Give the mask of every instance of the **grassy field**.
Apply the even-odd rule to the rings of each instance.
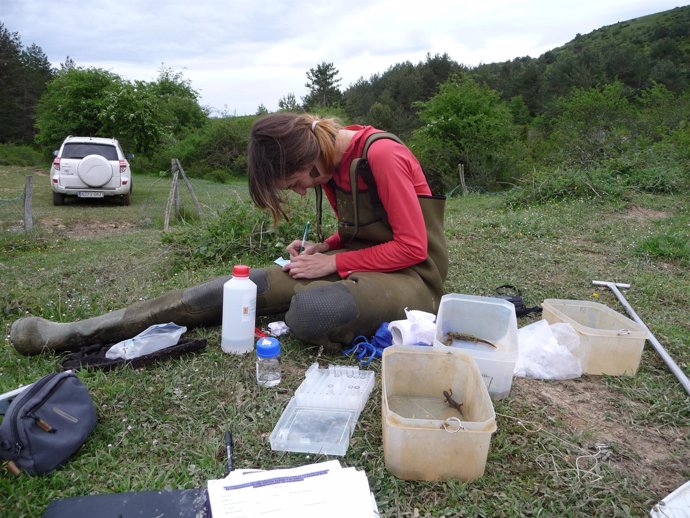
[[[492,438],[484,476],[473,483],[399,481],[385,468],[382,442],[380,362],[371,365],[378,382],[359,420],[342,464],[365,470],[383,517],[449,516],[646,516],[653,505],[690,478],[690,398],[648,343],[635,377],[586,376],[570,381],[544,381],[515,378],[509,397],[495,403],[498,429]],[[224,476],[223,431],[235,432],[235,467],[272,469],[326,460],[324,456],[273,452],[267,438],[311,362],[353,364],[352,358],[327,356],[288,337],[282,340],[284,378],[276,389],[260,389],[255,383],[253,357],[232,357],[219,351],[219,329],[197,329],[190,334],[208,339],[208,347],[201,353],[143,368],[79,373],[97,405],[99,422],[91,438],[65,467],[45,477],[0,475],[0,516],[39,517],[51,500],[70,496],[130,491],[203,487],[208,479]],[[448,201],[446,225],[451,261],[446,292],[490,296],[496,286],[507,283],[521,287],[528,306],[553,298],[596,301],[625,312],[611,292],[591,285],[593,279],[631,283],[626,298],[685,372],[690,372],[690,277],[687,252],[645,252],[648,242],[662,243],[670,228],[687,239],[690,234],[690,197],[635,194],[615,203],[598,199],[507,210],[502,195],[473,195]],[[7,334],[12,321],[28,313],[63,322],[95,315],[177,288],[189,286],[230,270],[231,264],[176,268],[170,248],[161,241],[165,205],[170,185],[170,177],[136,177],[131,207],[104,202],[73,203],[53,208],[46,173],[28,168],[0,167],[0,321]],[[0,350],[0,393],[10,390],[59,368],[60,356],[48,354],[29,358],[18,355],[8,342]],[[193,186],[204,207],[205,219],[247,197],[244,184],[224,185],[195,181]],[[21,205],[18,201],[26,174],[34,174],[34,232],[20,233]],[[182,188],[184,221],[174,220],[172,230],[201,224]],[[520,326],[535,320],[523,317]]]

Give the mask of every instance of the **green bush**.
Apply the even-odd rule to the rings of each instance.
[[[249,200],[238,195],[236,201],[224,209],[217,215],[206,220],[201,226],[195,225],[185,227],[181,230],[164,235],[164,242],[171,245],[177,267],[190,267],[223,263],[227,264],[242,263],[262,265],[268,264],[283,254],[288,244],[302,235],[305,223],[314,220],[313,209],[311,203],[292,203],[289,208],[290,221],[284,221],[274,227],[272,219],[267,212],[257,210]],[[309,240],[316,240],[313,232]]]
[[[514,124],[512,114],[506,103],[500,99],[498,92],[479,84],[467,76],[455,76],[439,86],[439,92],[427,102],[417,103],[424,126],[415,132],[408,144],[424,165],[437,171],[442,177],[444,189],[450,191],[456,184],[458,164],[463,163],[469,183],[484,188],[495,188],[496,184],[520,177],[526,158],[526,149],[520,138],[520,128]]]
[[[606,169],[596,169],[591,171],[570,169],[557,170],[536,170],[530,175],[520,181],[519,185],[510,190],[506,196],[506,203],[510,206],[526,206],[553,201],[572,199],[590,199],[597,198],[618,199],[623,195],[624,189],[620,182],[612,172]]]
[[[35,147],[27,145],[9,144],[4,144],[0,143],[0,165],[17,166],[40,166],[48,169],[49,163],[43,153]]]
[[[170,168],[170,159],[175,158],[179,159],[186,172],[189,176],[223,182],[233,176],[246,176],[247,165],[246,160],[246,153],[251,125],[256,117],[250,116],[244,117],[231,117],[211,119],[201,128],[188,134],[185,138],[170,141],[162,150],[151,157],[150,167],[155,170],[166,170]]]

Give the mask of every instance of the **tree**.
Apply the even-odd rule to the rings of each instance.
[[[546,157],[549,161],[570,166],[582,167],[597,166],[610,159],[619,157],[634,144],[632,133],[636,116],[628,99],[629,89],[619,81],[605,86],[582,89],[576,87],[569,96],[558,99],[549,117],[551,121],[550,134],[548,135]]]
[[[106,98],[110,98],[109,91],[118,90],[122,85],[124,80],[112,73],[101,69],[63,68],[49,85],[38,105],[36,123],[39,129],[36,141],[47,149],[54,149],[67,135],[100,136],[115,136],[102,133],[102,122],[99,117]]]
[[[0,121],[0,142],[21,142],[28,143],[32,142],[34,135],[34,119],[36,106],[48,83],[52,78],[54,73],[47,58],[39,46],[33,44],[23,50],[19,33],[10,33],[0,21]]]
[[[20,62],[21,42],[18,33],[10,33],[0,21],[0,118],[3,122],[0,126],[0,142],[7,142],[20,139],[20,132],[15,131],[20,123],[21,115],[17,109],[16,101],[20,88],[18,82],[22,67]]]
[[[297,101],[294,93],[288,93],[287,95],[281,98],[278,102],[278,107],[280,111],[285,111],[296,112],[301,111],[301,107]]]
[[[470,76],[454,76],[440,86],[439,93],[426,102],[419,103],[421,120],[426,124],[415,133],[411,145],[424,164],[442,173],[446,187],[451,187],[459,163],[464,164],[465,170],[475,183],[487,187],[519,175],[521,165],[524,161],[525,148],[519,138],[518,128],[514,125],[509,107],[500,99],[499,93],[487,87],[478,85]]]
[[[307,77],[308,81],[305,85],[309,90],[308,94],[302,99],[305,109],[312,109],[316,106],[329,107],[336,107],[340,105],[342,100],[342,94],[339,88],[340,78],[338,78],[339,72],[332,63],[323,62],[315,68],[311,68],[307,73]]]
[[[117,81],[104,90],[102,102],[98,109],[99,134],[103,136],[116,136],[121,142],[125,149],[147,153],[157,148],[166,133],[165,129],[161,122],[160,99],[153,95],[150,86],[143,82],[139,81],[132,83],[125,81]]]
[[[206,112],[198,105],[196,93],[182,76],[167,69],[163,69],[157,81],[152,83],[138,81],[131,83],[105,70],[93,68],[84,69],[74,66],[64,66],[50,84],[38,107],[37,125],[39,129],[37,141],[48,149],[53,149],[67,134],[117,137],[131,151],[149,152],[154,151],[165,141],[180,139],[192,130],[203,126],[207,120]]]
[[[170,68],[162,66],[156,82],[137,85],[143,96],[149,93],[154,97],[153,102],[157,105],[158,121],[166,132],[177,138],[184,136],[189,131],[202,127],[207,121],[208,111],[199,105],[199,93],[193,89],[189,80],[185,78],[182,73],[174,71]]]
[[[21,52],[20,59],[23,71],[20,81],[20,91],[16,100],[16,104],[21,117],[21,124],[20,128],[22,140],[26,142],[33,141],[35,134],[35,115],[36,107],[40,99],[54,75],[54,71],[46,55],[39,46],[33,44]]]

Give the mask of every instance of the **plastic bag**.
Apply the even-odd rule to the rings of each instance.
[[[153,325],[134,337],[120,342],[112,346],[106,353],[106,359],[133,359],[177,344],[182,334],[186,332],[187,328],[183,326],[179,326],[172,322],[165,324],[157,324]]]
[[[525,378],[562,380],[576,378],[582,376],[582,366],[580,360],[580,343],[579,336],[573,327],[567,323],[560,323],[549,325],[547,321],[543,319],[518,329],[518,358],[516,362],[514,372],[516,376]]]

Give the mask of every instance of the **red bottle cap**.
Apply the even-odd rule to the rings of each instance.
[[[249,275],[250,267],[245,265],[234,265],[232,275],[235,277],[248,277]]]

